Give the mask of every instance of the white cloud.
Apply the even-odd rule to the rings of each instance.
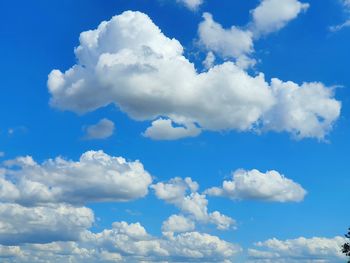
[[[340,103],[335,100],[331,100],[328,98],[333,97],[333,89],[328,89],[321,83],[304,83],[300,86],[292,82],[283,82],[278,79],[272,79],[271,86],[273,92],[278,102],[270,110],[266,112],[263,118],[264,125],[264,129],[277,131],[280,132],[284,130],[289,132],[299,139],[303,138],[312,137],[323,139],[325,135],[329,132],[332,127],[333,121],[335,119],[340,115]]]
[[[297,17],[301,12],[307,10],[310,4],[304,4],[296,0],[262,0],[258,6],[255,9],[251,10],[253,20],[243,27],[231,26],[231,28],[226,29],[222,27],[222,25],[214,21],[212,15],[208,13],[204,13],[203,17],[204,19],[199,25],[198,30],[199,40],[199,44],[207,50],[225,59],[234,59],[237,65],[244,69],[252,67],[256,64],[256,60],[252,56],[254,49],[254,41],[264,35],[277,31],[286,26],[286,24]]]
[[[300,238],[282,241],[274,238],[266,241],[257,243],[256,245],[259,249],[249,249],[248,251],[251,261],[249,262],[267,262],[265,263],[274,262],[280,263],[299,262],[309,263],[324,262],[344,262],[345,258],[341,253],[340,247],[345,241],[344,237],[324,238],[317,237],[309,238],[300,237]]]
[[[223,57],[228,58],[230,57],[237,58],[244,56],[253,52],[253,35],[250,31],[246,30],[233,26],[229,29],[225,29],[218,23],[214,21],[212,15],[208,13],[204,13],[203,16],[204,20],[199,25],[198,31],[199,37],[199,42],[208,50],[214,51],[215,53],[219,54]]]
[[[213,52],[211,51],[210,50],[207,54],[206,58],[205,59],[202,63],[205,69],[209,69],[212,68],[215,64],[215,60],[216,58]]]
[[[235,130],[244,131],[268,130],[289,131],[302,137],[314,137],[322,139],[329,131],[340,114],[340,103],[334,99],[333,94],[326,87],[313,83],[307,83],[297,87],[307,90],[308,97],[295,102],[293,97],[279,101],[284,90],[289,91],[290,82],[280,84],[281,89],[276,93],[275,82],[271,85],[267,83],[263,74],[252,76],[232,62],[226,62],[200,74],[196,72],[194,65],[183,56],[183,48],[177,40],[166,37],[146,14],[128,11],[100,24],[96,30],[83,32],[80,37],[80,44],[75,51],[79,63],[64,73],[55,69],[49,74],[48,85],[51,96],[51,105],[56,108],[75,111],[81,114],[113,103],[135,120],[154,120],[160,117],[170,119],[174,124],[198,125],[199,129],[215,131]],[[313,119],[312,123],[305,122],[296,126],[276,120],[269,117],[280,114],[278,106],[286,102],[295,107],[294,111],[309,114],[304,118]],[[308,110],[310,100],[317,102],[321,91],[325,95],[321,102],[326,108]],[[181,130],[182,134],[193,136],[192,132]],[[282,119],[288,119],[290,111]],[[268,121],[263,120],[265,116],[269,116]],[[269,127],[260,127],[267,123]]]
[[[89,139],[105,139],[113,135],[113,134],[115,127],[114,123],[111,121],[105,118],[103,119],[101,119],[97,124],[86,127],[86,134],[84,138]]]
[[[192,231],[195,229],[195,223],[190,219],[184,216],[180,215],[171,215],[167,220],[163,222],[162,229],[163,232],[179,232],[177,233]]]
[[[78,162],[68,161],[59,157],[55,159],[50,159],[38,165],[31,157],[20,157],[16,159],[5,162],[9,167],[4,170],[0,174],[0,189],[2,189],[0,196],[0,201],[15,202],[25,205],[29,205],[62,202],[77,204],[85,204],[91,202],[118,201],[127,201],[143,197],[148,193],[148,188],[152,181],[152,179],[148,172],[144,170],[143,166],[139,161],[129,162],[123,158],[110,156],[101,151],[90,151],[83,154]]]
[[[150,262],[220,262],[224,263],[233,262],[233,257],[242,250],[240,247],[211,235],[197,232],[187,232],[176,235],[169,233],[161,237],[157,237],[149,235],[140,223],[130,224],[123,222],[116,222],[111,229],[107,229],[99,233],[95,233],[87,232],[81,240],[76,242],[55,242],[47,244],[24,244],[20,246],[0,246],[1,256],[0,254],[1,262],[21,263],[42,262],[59,263],[63,262],[90,263],[125,262],[129,263]]]
[[[196,10],[203,2],[203,0],[175,0],[178,2],[183,4],[188,8],[192,10]]]
[[[0,244],[9,245],[15,245],[21,243],[46,243],[56,241],[78,240],[80,236],[87,228],[91,227],[94,220],[93,212],[89,209],[85,207],[76,207],[61,204],[42,207],[24,207],[16,204],[0,203]]]
[[[253,19],[252,24],[252,29],[256,35],[265,34],[278,31],[279,30],[292,20],[296,18],[302,11],[306,11],[309,7],[309,4],[305,3],[302,3],[297,0],[262,0],[260,4],[256,9],[252,10],[252,15]]]
[[[342,30],[342,29],[350,26],[350,18],[344,22],[338,25],[332,26],[330,28],[329,27],[330,31],[334,32]],[[349,15],[350,13],[350,1],[348,0],[342,0],[341,2],[343,6],[344,11]]]
[[[224,181],[222,188],[215,187],[207,190],[206,193],[213,196],[221,196],[241,200],[247,199],[282,202],[298,202],[303,200],[306,192],[300,185],[285,177],[276,171],[270,171],[263,173],[257,170],[246,171],[244,170],[238,170],[233,173],[233,178],[229,181]]]
[[[162,200],[166,202],[174,205],[180,209],[182,213],[184,213],[189,216],[193,219],[199,222],[204,223],[210,223],[215,224],[218,229],[222,230],[226,230],[231,228],[235,226],[235,221],[231,218],[227,216],[223,215],[217,211],[211,212],[213,213],[208,213],[208,201],[206,198],[206,196],[197,192],[199,187],[197,183],[192,181],[191,178],[186,178],[183,180],[180,178],[174,178],[165,183],[160,182],[151,186],[154,190],[157,197]]]
[[[188,125],[184,124],[184,126],[176,127],[173,126],[173,124],[172,120],[168,119],[164,119],[160,118],[152,122],[152,126],[146,129],[145,133],[144,131],[144,136],[150,138],[154,140],[175,140],[188,137],[194,137],[198,136],[201,132],[201,129],[197,128],[195,124],[189,123]]]

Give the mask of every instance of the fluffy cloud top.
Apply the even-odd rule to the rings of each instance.
[[[246,171],[244,170],[239,170],[234,173],[231,181],[224,181],[222,188],[215,187],[207,190],[206,192],[210,195],[227,197],[233,199],[239,199],[237,200],[247,199],[282,202],[298,202],[303,200],[306,192],[300,185],[285,177],[276,171],[270,171],[263,173],[257,170]]]
[[[327,238],[323,238],[315,237],[310,239],[302,237],[300,238],[282,241],[274,238],[264,242],[260,242],[255,245],[261,249],[249,249],[248,252],[252,262],[267,262],[265,263],[274,262],[282,263],[293,262],[301,262],[305,263],[314,262],[344,262],[345,258],[341,253],[340,247],[345,242],[345,238],[341,237]]]
[[[86,132],[85,139],[105,139],[109,137],[113,134],[115,127],[114,123],[111,121],[105,118],[103,119],[101,119],[97,124],[86,127]]]
[[[183,55],[183,48],[177,40],[166,37],[146,14],[128,11],[100,24],[97,29],[84,32],[80,34],[80,45],[74,50],[79,63],[64,73],[54,69],[49,76],[48,83],[52,106],[64,110],[70,110],[81,113],[88,112],[113,103],[135,120],[152,120],[162,117],[180,125],[184,125],[186,129],[170,127],[168,120],[165,129],[169,135],[162,133],[157,137],[170,138],[194,136],[189,127],[199,126],[201,129],[214,131],[231,130],[248,131],[260,129],[264,130],[287,131],[300,137],[315,137],[321,139],[327,134],[340,114],[340,103],[333,98],[333,93],[320,83],[308,83],[301,86],[291,82],[274,81],[272,86],[266,82],[263,74],[252,76],[231,61],[214,67],[207,72],[197,73],[195,67]],[[317,102],[322,92],[322,109],[315,107],[310,108],[309,101]],[[279,116],[281,107],[286,109],[280,119],[275,119],[271,116]],[[282,95],[288,93],[288,98],[283,99]],[[297,124],[293,124],[296,117],[299,120]],[[307,98],[301,98],[306,92]],[[296,88],[290,89],[291,84]],[[313,120],[301,122],[306,119]]]
[[[218,229],[223,230],[229,229],[235,225],[235,221],[231,218],[227,216],[223,215],[217,211],[208,214],[208,201],[206,198],[206,196],[197,192],[199,186],[189,178],[185,178],[184,180],[180,178],[172,178],[169,182],[163,183],[161,182],[151,186],[155,191],[156,196],[161,199],[168,203],[172,204],[179,208],[181,212],[189,216],[193,219],[202,223],[211,223],[216,225]],[[169,225],[169,222],[165,222],[164,225]]]
[[[144,170],[143,166],[139,161],[129,162],[123,158],[110,156],[101,151],[90,151],[83,154],[78,162],[70,161],[58,157],[54,160],[50,159],[41,164],[36,163],[31,157],[22,157],[6,162],[9,167],[4,170],[0,174],[0,200],[7,202],[14,202],[26,205],[63,202],[77,204],[85,204],[91,202],[114,201],[126,201],[144,197],[148,191],[148,187],[151,183],[152,179],[148,172]]]

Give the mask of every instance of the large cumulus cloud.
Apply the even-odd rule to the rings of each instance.
[[[54,70],[49,74],[48,83],[52,106],[64,110],[69,110],[80,113],[92,111],[112,103],[135,120],[146,120],[169,119],[174,123],[189,127],[197,127],[204,130],[217,131],[227,130],[250,131],[255,130],[289,132],[299,138],[311,137],[323,139],[339,116],[341,105],[334,97],[332,90],[319,83],[305,83],[300,85],[275,79],[270,84],[261,73],[253,76],[231,61],[215,66],[206,72],[198,73],[193,65],[183,54],[183,47],[177,40],[166,37],[147,15],[139,12],[127,11],[107,21],[102,22],[97,29],[84,32],[80,34],[80,45],[74,50],[78,63],[65,72]],[[169,136],[164,135],[164,126],[161,132],[157,132],[157,126],[152,125],[152,133],[146,133],[150,136],[154,135],[156,139],[192,136],[199,132],[185,132],[171,125],[166,126]],[[174,133],[171,128],[178,129]]]

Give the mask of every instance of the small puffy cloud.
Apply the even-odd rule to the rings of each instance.
[[[192,10],[196,10],[203,2],[203,0],[176,0],[177,2],[182,4],[186,6],[188,8]]]
[[[277,31],[284,27],[288,23],[292,20],[296,18],[301,12],[305,11],[309,8],[309,4],[305,3],[302,3],[297,0],[262,0],[259,6],[252,11],[252,28],[253,32],[257,35],[266,34]]]
[[[276,89],[275,81],[271,84],[266,81],[264,74],[250,75],[242,65],[249,65],[249,59],[241,57],[237,63],[229,62],[214,66],[206,72],[198,73],[193,64],[183,55],[183,47],[177,40],[166,37],[147,15],[139,12],[128,11],[100,24],[97,29],[84,32],[80,34],[80,44],[75,50],[78,63],[65,72],[54,70],[49,75],[48,86],[51,96],[50,105],[56,108],[82,113],[92,111],[113,103],[133,119],[153,121],[162,117],[168,121],[161,121],[163,129],[159,129],[159,121],[154,123],[146,133],[162,135],[165,139],[199,134],[199,130],[222,131],[287,131],[302,138],[307,137],[323,139],[331,129],[333,124],[339,117],[341,105],[326,86],[316,83],[306,83],[301,86],[293,83],[297,91],[306,90],[298,96],[283,97],[282,94],[290,92],[291,82],[282,82],[278,85],[282,89]],[[279,110],[285,102],[294,107],[293,110],[283,111],[282,119],[287,120],[292,112],[300,114],[297,125],[281,122],[281,118],[276,119],[272,118],[281,114]],[[309,109],[309,99],[315,106],[320,97],[320,103],[327,107],[321,109],[316,107]],[[207,13],[207,22],[217,26]],[[248,44],[242,46],[242,52],[249,49]],[[312,119],[312,123],[299,121],[303,119]],[[223,32],[224,38],[230,40]],[[164,136],[164,125],[166,132]]]
[[[263,173],[255,169],[250,171],[240,170],[234,171],[232,180],[228,181],[224,181],[221,188],[216,187],[208,189],[206,193],[213,196],[218,196],[227,197],[232,199],[243,200],[247,199],[280,202],[299,202],[303,200],[306,192],[300,185],[287,178],[276,171],[270,171]]]
[[[276,262],[280,263],[299,262],[307,263],[314,262],[344,262],[345,258],[342,254],[340,247],[345,242],[345,238],[339,236],[332,238],[319,238],[321,237],[307,238],[301,237],[296,239],[292,239],[283,241],[274,238],[263,242],[258,242],[256,245],[259,249],[249,249],[248,252],[250,258],[249,262],[264,262],[268,263]]]
[[[103,119],[101,119],[97,124],[88,126],[85,128],[86,132],[86,134],[84,137],[84,138],[89,140],[94,139],[105,139],[113,135],[113,134],[115,127],[114,123],[111,121],[105,118]]]
[[[0,158],[5,156],[5,152],[1,151],[0,152]]]
[[[184,216],[180,215],[171,215],[167,220],[163,222],[162,229],[163,232],[177,232],[177,233],[193,231],[195,228],[195,223],[190,219]]]
[[[207,50],[211,50],[225,58],[238,58],[242,56],[245,56],[253,51],[253,34],[249,31],[233,26],[229,29],[225,29],[218,23],[214,21],[212,15],[209,13],[204,13],[203,16],[204,19],[199,25],[198,31],[200,44],[204,46]]]
[[[152,122],[152,126],[148,128],[147,129],[144,133],[144,136],[150,138],[154,140],[175,140],[188,137],[194,137],[198,136],[201,132],[201,129],[197,128],[195,124],[189,123],[188,126],[184,125],[184,126],[175,127],[173,126],[173,122],[169,119],[163,119],[161,118]]]
[[[22,243],[46,243],[54,241],[59,241],[78,240],[80,236],[87,228],[91,227],[94,220],[93,212],[89,208],[83,207],[77,207],[61,204],[42,207],[24,207],[18,204],[0,203],[0,244],[7,245],[14,245]]]
[[[152,181],[150,174],[144,170],[143,166],[139,161],[129,162],[121,157],[114,157],[104,153],[103,151],[90,151],[83,154],[77,162],[66,160],[60,157],[54,159],[50,159],[40,164],[36,163],[31,157],[20,157],[16,159],[5,162],[8,167],[0,171],[0,201],[11,202],[15,202],[24,205],[29,205],[64,202],[75,204],[85,204],[91,202],[126,201],[144,197],[148,192],[148,188]]]
[[[227,216],[223,215],[219,212],[215,211],[211,213],[208,213],[208,201],[205,195],[197,192],[199,187],[197,183],[192,181],[191,178],[185,178],[184,180],[180,178],[174,178],[165,183],[160,182],[151,186],[154,189],[156,197],[168,203],[175,205],[183,213],[195,220],[202,223],[210,223],[215,224],[218,229],[222,230],[226,230],[231,228],[235,226],[235,221],[231,218]]]

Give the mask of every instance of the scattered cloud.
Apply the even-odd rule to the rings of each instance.
[[[343,6],[343,10],[349,15],[349,18],[344,22],[338,25],[333,26],[329,27],[330,31],[334,32],[342,30],[342,29],[350,26],[350,1],[348,0],[342,0],[341,2]]]
[[[248,253],[250,257],[250,262],[263,263],[277,262],[278,263],[301,262],[305,263],[318,262],[332,262],[337,263],[344,262],[345,258],[342,254],[340,249],[341,245],[345,242],[345,238],[339,236],[332,238],[319,238],[321,237],[307,238],[301,237],[296,239],[292,239],[283,241],[274,238],[263,242],[258,242],[256,245],[259,249],[249,249]]]
[[[267,171],[265,174],[255,169],[250,171],[238,170],[233,173],[232,180],[228,181],[224,181],[221,188],[216,187],[208,189],[206,193],[212,196],[220,196],[238,200],[244,200],[248,199],[265,201],[284,202],[299,202],[303,200],[306,192],[300,185],[287,178],[276,171]]]
[[[306,11],[309,7],[309,3],[302,3],[297,0],[262,0],[258,7],[251,11],[252,15],[252,21],[251,28],[255,36],[264,35],[278,31],[282,28],[286,26],[289,22],[297,17],[301,12]]]
[[[235,220],[227,216],[223,215],[217,211],[208,214],[208,201],[204,194],[199,194],[197,191],[199,187],[197,183],[193,181],[189,178],[182,179],[177,177],[172,179],[165,183],[160,182],[151,186],[154,190],[157,197],[158,198],[170,204],[172,204],[179,208],[181,212],[187,215],[192,219],[197,221],[201,223],[211,223],[216,225],[217,229],[223,230],[227,230],[235,227]]]
[[[48,85],[52,106],[64,110],[70,110],[80,113],[88,112],[112,103],[135,120],[155,120],[161,117],[165,119],[160,122],[168,133],[160,135],[166,139],[178,137],[193,136],[201,130],[220,131],[234,130],[239,131],[288,131],[298,138],[308,137],[322,139],[326,136],[339,116],[341,103],[334,99],[333,91],[320,83],[305,83],[300,85],[275,79],[269,84],[262,73],[253,76],[231,61],[218,65],[203,73],[197,73],[194,66],[183,56],[183,48],[177,40],[166,37],[147,15],[139,12],[126,11],[122,14],[100,24],[97,29],[84,32],[80,34],[80,45],[74,50],[79,63],[65,72],[54,70],[49,74]],[[152,124],[158,127],[150,127],[147,133],[159,135],[159,120]],[[174,127],[175,123],[183,128]]]
[[[258,6],[252,10],[251,9],[252,19],[245,27],[232,26],[227,29],[223,28],[222,25],[215,21],[210,13],[203,13],[203,20],[198,26],[199,44],[201,46],[210,52],[212,52],[224,59],[234,59],[239,67],[244,69],[249,68],[255,65],[257,61],[251,56],[254,52],[254,41],[262,36],[278,31],[287,25],[292,20],[296,18],[302,11],[306,11],[310,4],[304,4],[296,0],[262,0]],[[206,66],[209,63],[204,62]],[[210,63],[212,67],[215,64]],[[206,60],[212,57],[207,58]]]
[[[154,140],[175,140],[188,137],[194,137],[198,136],[201,132],[200,128],[196,127],[196,125],[192,123],[186,124],[182,124],[185,126],[174,127],[171,119],[164,119],[160,118],[152,122],[152,126],[146,129],[146,130],[143,135]]]
[[[92,202],[124,201],[128,201],[144,197],[148,192],[148,188],[152,181],[150,174],[144,170],[143,166],[139,161],[129,162],[123,158],[110,156],[101,151],[89,151],[81,155],[79,162],[69,161],[59,157],[55,159],[50,159],[40,164],[36,163],[30,156],[24,157],[19,157],[13,160],[5,161],[7,167],[0,170],[0,200],[4,202],[14,202],[24,205],[32,206],[37,204],[56,203],[64,202],[74,204],[84,204]]]
[[[186,6],[188,8],[192,10],[194,10],[198,9],[198,8],[202,3],[203,5],[203,0],[176,0],[177,2],[182,4]]]
[[[89,140],[96,139],[105,139],[113,135],[115,128],[115,124],[111,121],[105,118],[103,119],[101,119],[97,124],[88,126],[85,128],[86,134],[84,137],[84,138]]]

